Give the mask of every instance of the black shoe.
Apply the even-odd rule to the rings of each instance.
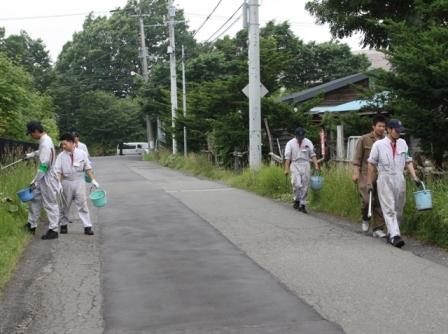
[[[300,206],[300,202],[296,201],[295,200],[293,207],[294,209],[299,210]]]
[[[24,226],[25,229],[29,232],[34,235],[36,230],[36,227],[31,227],[31,224],[30,223],[26,223]]]
[[[93,232],[91,227],[85,227],[84,230],[84,234],[89,235],[94,235],[94,232]]]
[[[52,230],[48,230],[46,234],[42,236],[42,240],[44,240],[57,239],[58,237],[58,232]]]
[[[301,205],[299,208],[299,211],[306,214],[308,213],[306,209],[305,205]]]
[[[68,229],[67,225],[61,225],[60,228],[60,234],[66,234],[68,233]]]
[[[395,247],[400,248],[404,246],[405,244],[405,242],[401,239],[402,238],[398,235],[394,237],[390,239],[389,238],[389,242]]]

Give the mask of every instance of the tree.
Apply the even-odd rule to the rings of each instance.
[[[0,32],[0,52],[4,53],[15,65],[19,65],[26,69],[27,72],[31,74],[34,80],[35,86],[40,92],[45,92],[53,79],[53,73],[49,53],[41,39],[33,40],[25,31],[21,31],[19,35],[11,35],[6,38],[4,36],[4,30]]]
[[[405,21],[411,24],[418,22],[419,18],[415,10],[415,5],[420,0],[395,1],[397,0],[377,0],[373,1],[369,0],[348,1],[332,0],[313,0],[306,3],[306,8],[310,13],[316,17],[318,23],[323,24],[329,24],[330,30],[333,36],[339,38],[349,37],[354,33],[359,32],[363,34],[363,47],[368,46],[378,48],[383,48],[390,45],[388,23],[391,21]]]
[[[410,27],[403,24],[395,24],[391,33],[391,41],[394,46],[388,53],[388,58],[392,65],[392,72],[383,72],[380,76],[381,89],[386,89],[390,92],[389,99],[389,107],[398,115],[402,117],[409,132],[416,137],[421,139],[424,152],[432,154],[438,164],[441,165],[448,140],[448,135],[446,130],[448,126],[448,64],[448,27],[431,24],[427,29],[422,30],[418,27]]]

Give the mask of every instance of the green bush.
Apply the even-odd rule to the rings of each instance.
[[[28,206],[20,202],[16,194],[17,191],[27,186],[32,179],[35,168],[33,164],[23,164],[0,172],[0,291],[4,288],[16,266],[17,262],[26,246],[30,236],[23,227],[27,220],[27,216]]]

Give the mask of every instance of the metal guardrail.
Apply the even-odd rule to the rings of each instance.
[[[0,162],[3,163],[10,161],[19,159],[27,152],[38,149],[38,144],[2,138],[0,138]]]

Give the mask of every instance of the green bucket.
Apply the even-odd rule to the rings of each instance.
[[[85,182],[87,183],[91,183],[92,181],[92,180],[88,174],[86,172],[85,174]]]
[[[92,203],[95,207],[103,207],[106,205],[107,201],[106,193],[105,191],[101,189],[97,189],[90,194],[89,197]]]

